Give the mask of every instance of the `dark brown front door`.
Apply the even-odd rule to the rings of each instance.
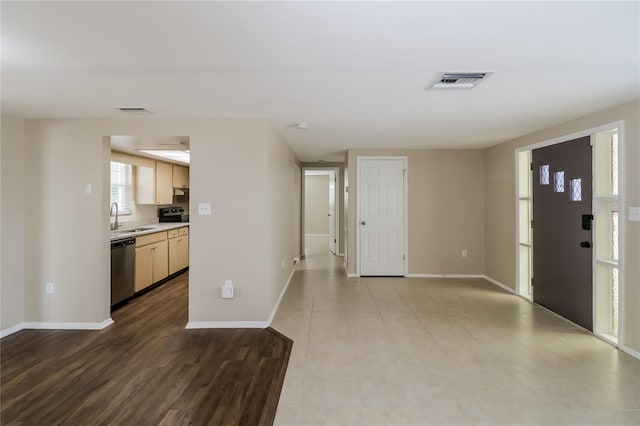
[[[533,300],[537,303],[589,330],[593,330],[592,261],[592,233],[591,229],[592,197],[592,157],[589,136],[555,145],[538,149],[532,150],[533,186]]]

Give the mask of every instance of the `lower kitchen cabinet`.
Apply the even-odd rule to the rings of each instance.
[[[135,280],[135,292],[139,291],[165,278],[169,275],[168,266],[168,252],[167,231],[148,235],[137,238],[136,243]]]
[[[169,274],[173,274],[189,266],[189,244],[188,227],[184,227],[176,230],[169,231]]]

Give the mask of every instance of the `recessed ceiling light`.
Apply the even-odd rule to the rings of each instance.
[[[146,154],[167,159],[171,160],[185,163],[190,164],[190,150],[165,150],[161,149],[159,150],[154,150],[140,149],[138,151]]]
[[[295,125],[295,127],[298,129],[307,129],[309,128],[309,124],[306,122],[300,122]]]

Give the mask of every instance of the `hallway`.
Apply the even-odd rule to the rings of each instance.
[[[555,315],[481,279],[345,278],[342,256],[310,255],[300,263],[271,326],[293,340],[294,344],[276,416],[276,425],[640,425],[640,362]]]

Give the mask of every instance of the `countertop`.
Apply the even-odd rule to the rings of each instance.
[[[173,222],[171,223],[157,223],[146,225],[139,225],[135,227],[131,228],[123,228],[116,231],[111,231],[110,241],[112,241],[123,238],[130,237],[137,237],[158,232],[168,231],[169,230],[189,226],[189,222]],[[137,231],[131,231],[132,229],[136,229],[139,228],[145,228],[145,230]]]

